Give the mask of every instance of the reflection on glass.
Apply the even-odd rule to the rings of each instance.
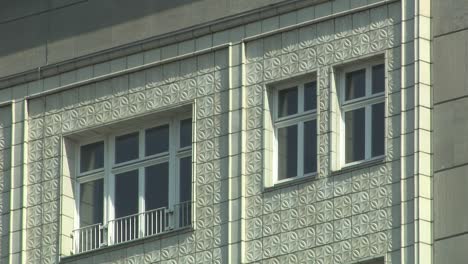
[[[191,181],[192,183],[191,174],[191,156],[187,157],[185,157],[180,159],[179,169],[180,177],[180,202],[189,201],[191,200]]]
[[[374,94],[384,92],[385,88],[385,79],[384,64],[380,64],[372,67],[372,94]]]
[[[315,82],[306,83],[304,86],[304,111],[313,110],[315,110],[317,106],[316,82],[314,81]]]
[[[100,179],[80,184],[80,227],[84,227],[90,225],[101,223],[103,223],[103,203],[104,199],[103,188],[103,179]]]
[[[381,103],[372,105],[372,157],[378,156],[384,154],[384,140],[385,122],[384,103]]]
[[[192,143],[192,120],[190,117],[189,119],[181,120],[180,123],[180,148],[186,147],[191,145]]]
[[[136,159],[139,157],[139,147],[138,132],[134,132],[136,133],[133,133],[116,137],[115,142],[115,163],[119,163],[131,160]]]
[[[280,128],[278,130],[278,180],[280,180],[297,176],[297,153],[298,141],[297,136],[298,134],[297,125],[292,125],[292,126]]]
[[[145,156],[153,155],[156,154],[166,152],[169,150],[169,125],[165,125],[145,130]]]
[[[346,163],[365,159],[365,108],[361,108],[355,110],[349,111],[345,113],[345,159]]]
[[[364,97],[366,92],[365,83],[365,69],[361,69],[363,70],[359,70],[352,72],[346,73],[345,97],[345,100],[350,100],[362,97]]]
[[[278,93],[279,98],[278,107],[278,117],[284,117],[284,116],[296,114],[298,111],[298,90],[297,86],[292,88],[284,89],[279,91]]]
[[[82,146],[81,145],[80,152],[80,171],[83,172],[101,168],[104,166],[104,143],[105,142],[102,141],[98,142]]]
[[[116,218],[130,215],[138,212],[138,170],[135,170],[115,175],[115,214]]]
[[[304,174],[312,173],[317,171],[317,145],[316,124],[316,120],[312,120],[310,121],[304,122]]]
[[[146,211],[159,208],[168,206],[168,200],[169,178],[169,168],[168,163],[161,163],[145,168],[145,201]]]

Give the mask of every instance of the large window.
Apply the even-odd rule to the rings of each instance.
[[[313,175],[317,170],[317,133],[316,116],[317,100],[316,96],[317,92],[317,88],[316,81],[306,81],[298,83],[275,87],[274,93],[275,95],[274,123],[275,137],[275,168],[276,182]]]
[[[78,253],[98,248],[104,244],[116,244],[147,236],[159,234],[177,228],[191,225],[192,148],[192,120],[188,115],[157,122],[151,126],[138,129],[131,129],[111,134],[91,142],[84,142],[77,148],[79,160],[77,168],[77,211],[75,237],[75,251]]]
[[[384,64],[380,63],[372,63],[345,69],[342,79],[341,86],[341,101],[342,139],[341,150],[342,164],[346,165],[350,165],[358,163],[362,161],[380,157],[384,155],[385,151],[385,83],[385,69]]]

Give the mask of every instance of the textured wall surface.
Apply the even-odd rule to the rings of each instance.
[[[0,90],[0,104],[6,104],[12,117],[10,166],[5,161],[1,165],[22,183],[5,189],[8,198],[13,197],[16,214],[5,217],[9,221],[20,219],[15,231],[2,232],[2,238],[18,243],[2,244],[0,254],[15,263],[64,263],[355,263],[384,257],[386,263],[429,263],[419,256],[426,253],[419,244],[423,235],[431,236],[431,226],[418,223],[428,215],[418,211],[422,203],[415,185],[424,190],[432,186],[417,175],[421,170],[430,172],[431,162],[422,160],[417,152],[431,141],[431,137],[422,138],[417,130],[430,122],[431,116],[418,109],[420,97],[414,51],[414,24],[414,1],[373,1],[335,0],[267,17],[225,30],[198,36],[170,45],[138,52],[34,81]],[[103,128],[128,125],[141,116],[167,112],[192,103],[194,124],[193,167],[194,216],[193,229],[106,248],[71,257],[74,210],[73,175],[74,157],[70,155],[68,141],[83,138]],[[336,125],[339,109],[335,75],[340,73],[341,66],[365,62],[370,59],[381,59],[386,65],[385,158],[381,161],[341,170],[337,164],[339,149],[336,142],[340,130]],[[317,80],[318,172],[316,176],[278,186],[272,185],[272,142],[268,87],[273,84],[306,76]],[[81,37],[94,41],[104,41],[137,40],[132,31],[124,28],[102,26],[104,31]],[[64,43],[62,48],[50,48],[57,54],[73,47],[85,49],[79,40]],[[80,4],[91,5],[90,1],[71,1],[70,8],[78,8]],[[75,53],[56,56],[57,62],[68,56],[79,56]],[[100,49],[112,44],[88,45]],[[52,12],[72,12],[66,7]],[[210,3],[199,0],[190,5]],[[140,25],[126,25],[132,28],[145,28]],[[70,35],[79,39],[77,32],[71,31]],[[4,127],[0,122],[0,138]],[[425,230],[422,235],[414,230]],[[65,13],[62,19],[71,19]],[[243,11],[241,1],[238,11]],[[162,12],[176,11],[170,8]]]

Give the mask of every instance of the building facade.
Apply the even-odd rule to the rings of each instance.
[[[445,20],[454,4],[437,3],[433,12],[430,0],[283,0],[235,1],[230,0],[162,1],[44,1],[8,3],[0,12],[0,35],[4,36],[0,58],[0,259],[2,263],[364,263],[463,263],[464,220],[454,218],[463,208],[464,186],[454,179],[463,176],[463,150],[454,145],[464,141],[464,133],[445,134],[444,127],[465,120],[463,104],[464,88],[453,94],[432,91],[451,75],[445,72],[464,66],[463,47],[458,40],[466,20],[451,24]],[[466,12],[466,4],[455,0],[461,18]],[[456,194],[460,199],[459,207],[450,207]],[[433,57],[439,70],[432,75]],[[433,137],[433,121],[440,134]]]

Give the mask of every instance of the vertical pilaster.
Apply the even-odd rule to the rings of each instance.
[[[10,256],[10,247],[11,219],[15,219],[18,211],[10,212],[11,204],[10,205],[11,195],[11,152],[12,130],[12,116],[11,105],[0,106],[0,263],[9,263]]]

